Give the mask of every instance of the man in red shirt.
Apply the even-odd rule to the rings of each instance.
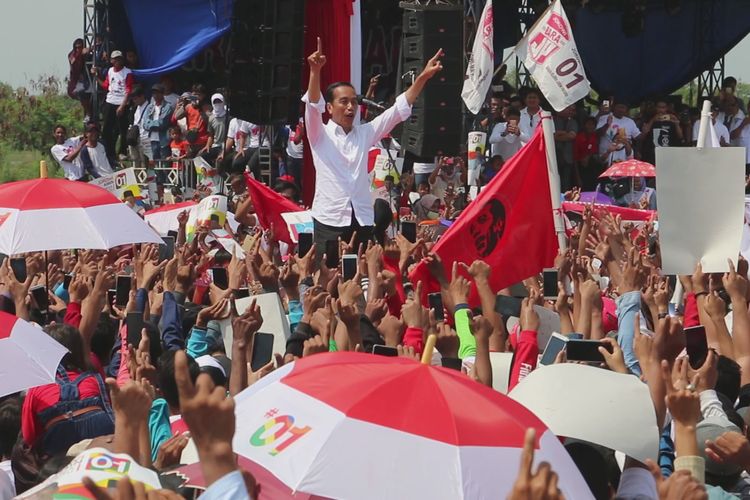
[[[194,157],[198,152],[206,146],[209,137],[208,128],[208,119],[204,111],[202,110],[200,101],[197,95],[188,93],[184,93],[179,100],[173,116],[173,124],[182,118],[186,118],[187,126],[187,130],[185,134],[185,139],[191,144],[190,158]]]
[[[603,164],[597,160],[598,154],[598,143],[599,139],[596,133],[596,117],[588,117],[584,123],[584,130],[579,132],[576,136],[574,145],[575,179],[576,184],[584,191],[593,191],[596,186],[598,175],[601,173]]]

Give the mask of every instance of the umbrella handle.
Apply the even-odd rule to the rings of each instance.
[[[421,359],[421,363],[427,365],[431,363],[433,353],[436,343],[437,338],[435,334],[430,334],[427,338]]]

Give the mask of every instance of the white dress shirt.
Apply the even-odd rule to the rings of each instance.
[[[495,125],[491,133],[489,141],[491,145],[491,156],[500,155],[504,161],[508,160],[522,147],[520,135],[512,134],[509,133],[504,136],[502,135],[506,132],[507,126],[507,122],[500,122]]]
[[[521,144],[524,145],[529,142],[541,120],[541,108],[533,115],[529,113],[528,108],[523,108],[520,112],[519,127]]]
[[[410,116],[411,108],[403,94],[399,95],[395,104],[371,121],[363,124],[355,124],[348,134],[332,120],[323,125],[322,114],[325,109],[324,99],[320,97],[317,103],[310,102],[307,92],[301,100],[306,103],[305,120],[308,138],[316,170],[316,190],[311,212],[314,219],[323,224],[335,227],[345,227],[351,224],[353,207],[357,222],[362,226],[374,225],[374,213],[367,168],[369,150],[398,124]]]

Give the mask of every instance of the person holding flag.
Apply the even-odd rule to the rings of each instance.
[[[362,124],[358,123],[358,100],[356,90],[350,82],[336,82],[329,85],[325,92],[325,102],[321,101],[320,73],[327,60],[319,37],[316,51],[308,57],[310,71],[308,91],[303,97],[307,135],[316,169],[316,190],[312,208],[315,244],[318,256],[322,256],[325,242],[339,238],[349,240],[356,230],[358,244],[370,240],[374,221],[374,215],[367,169],[368,153],[371,147],[383,138],[398,124],[410,116],[412,107],[427,82],[442,69],[441,58],[443,54],[442,48],[428,61],[424,69],[411,86],[397,98],[395,104],[373,120]],[[323,123],[323,111],[328,111],[331,117],[327,124]]]

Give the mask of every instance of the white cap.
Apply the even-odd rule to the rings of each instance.
[[[123,56],[122,52],[118,50],[113,50],[110,56],[110,59],[113,59],[119,57],[123,57]]]

